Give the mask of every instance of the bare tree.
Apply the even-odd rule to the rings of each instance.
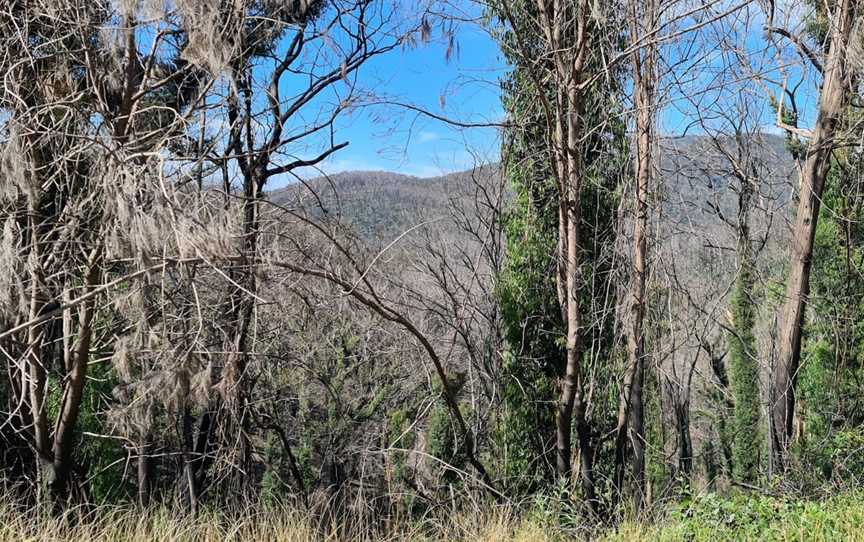
[[[132,13],[103,3],[70,2],[30,4],[14,2],[0,14],[6,38],[2,104],[9,114],[4,170],[6,174],[5,201],[11,208],[10,217],[26,240],[11,257],[27,261],[28,312],[2,334],[20,338],[7,357],[17,368],[21,382],[21,430],[30,436],[41,486],[64,498],[68,493],[72,467],[71,449],[94,345],[97,300],[112,286],[135,277],[135,273],[101,284],[110,273],[104,263],[122,219],[112,197],[124,192],[133,198],[141,197],[129,181],[156,162],[151,155],[176,135],[189,106],[197,101],[202,82],[188,65],[176,61],[177,44],[164,33],[155,35],[149,54],[139,54]],[[52,423],[46,401],[52,381],[62,389],[56,420]],[[118,23],[113,33],[98,31],[113,16]],[[160,46],[165,46],[167,59],[155,56]]]
[[[642,509],[645,491],[645,426],[643,393],[645,366],[645,344],[644,323],[647,302],[646,283],[647,278],[649,194],[655,167],[653,154],[655,115],[654,95],[657,82],[657,44],[650,39],[645,47],[632,51],[633,95],[635,123],[635,174],[632,281],[629,296],[631,327],[628,334],[628,363],[622,384],[616,432],[615,455],[616,487],[619,493],[623,492],[625,446],[628,433],[633,450],[633,476],[635,483],[634,498],[637,511]],[[634,1],[628,5],[628,22],[631,44],[639,43],[643,36],[655,32],[659,23],[657,1],[649,0],[640,6]],[[629,420],[630,430],[626,429]]]

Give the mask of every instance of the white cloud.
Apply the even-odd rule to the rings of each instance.
[[[441,137],[437,133],[429,131],[420,131],[417,138],[419,143],[426,143],[437,140]]]

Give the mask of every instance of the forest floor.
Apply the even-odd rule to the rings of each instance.
[[[572,518],[549,520],[557,515],[537,507],[516,514],[513,509],[501,508],[485,513],[460,513],[376,528],[368,528],[355,523],[331,528],[310,519],[309,515],[293,510],[273,508],[236,514],[231,519],[225,513],[207,512],[192,518],[165,507],[144,511],[131,507],[95,507],[86,512],[71,510],[65,516],[46,518],[10,505],[0,505],[0,542],[133,542],[154,541],[177,542],[254,541],[303,542],[379,541],[462,542],[553,542],[569,540],[628,541],[737,541],[748,540],[771,541],[864,541],[864,493],[845,493],[819,502],[757,497],[723,498],[709,494],[664,512],[648,523],[627,522],[616,528],[591,527]]]

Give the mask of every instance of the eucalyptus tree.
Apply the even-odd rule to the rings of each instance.
[[[778,356],[773,373],[771,420],[772,453],[778,470],[785,469],[794,427],[796,382],[799,371],[806,302],[809,291],[814,242],[823,191],[832,163],[832,155],[837,147],[840,127],[850,99],[850,85],[853,80],[852,67],[856,64],[850,54],[856,22],[859,16],[857,0],[840,0],[828,3],[815,2],[809,7],[814,20],[821,21],[825,25],[824,40],[815,51],[807,45],[807,36],[792,34],[788,29],[769,26],[769,31],[789,39],[807,61],[821,76],[818,108],[812,129],[808,131],[787,124],[782,105],[778,105],[778,120],[781,126],[807,138],[807,149],[800,175],[800,190],[793,229],[784,305],[781,312],[778,339]]]
[[[586,502],[598,509],[596,462],[602,439],[612,422],[610,396],[591,390],[616,386],[613,376],[614,335],[613,280],[617,188],[626,155],[623,125],[619,116],[620,69],[603,70],[603,58],[614,57],[620,41],[614,26],[619,14],[613,5],[599,10],[589,2],[501,2],[490,2],[490,11],[504,27],[496,35],[513,70],[504,83],[504,104],[513,126],[505,132],[503,155],[507,178],[517,197],[509,213],[507,230],[508,256],[502,277],[501,300],[510,350],[505,387],[505,408],[509,413],[502,420],[502,440],[514,469],[541,472],[549,465],[564,485],[569,485],[573,462],[572,433],[574,426],[578,443],[579,480]],[[542,474],[519,484],[528,490],[556,475]],[[531,448],[518,451],[518,440],[532,442]],[[555,456],[545,457],[552,442]]]

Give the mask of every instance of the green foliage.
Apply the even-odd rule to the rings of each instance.
[[[268,505],[279,503],[284,501],[288,493],[289,488],[283,480],[280,467],[286,461],[283,457],[281,446],[273,434],[269,433],[267,437],[265,449],[265,462],[268,467],[264,473],[261,480],[260,497],[262,502]]]
[[[555,392],[550,380],[563,369],[564,350],[560,340],[565,334],[556,291],[556,253],[558,218],[558,194],[550,168],[550,157],[545,148],[542,123],[537,105],[529,100],[527,74],[517,66],[509,77],[502,82],[505,108],[526,130],[507,133],[503,156],[509,184],[515,195],[505,217],[507,261],[498,282],[498,297],[509,351],[505,356],[502,372],[502,405],[496,436],[505,461],[499,468],[511,491],[517,494],[528,493],[553,479],[552,461],[547,456],[554,444]]]
[[[858,480],[864,474],[856,453],[850,449],[850,443],[855,443],[864,422],[864,412],[859,405],[864,375],[864,237],[864,199],[862,195],[862,158],[860,146],[841,146],[834,150],[830,171],[825,183],[815,237],[806,329],[802,341],[802,365],[797,385],[798,416],[804,428],[794,448],[800,465],[796,474],[800,481],[816,486],[829,480],[835,484]],[[827,48],[830,42],[830,10],[834,9],[835,0],[824,2],[807,0],[809,10],[803,22],[812,49]],[[851,106],[841,120],[839,132],[855,132],[862,113]],[[838,461],[843,456],[850,461]]]
[[[426,452],[437,460],[433,469],[441,475],[442,480],[446,483],[454,483],[459,479],[467,464],[466,446],[473,445],[469,442],[465,442],[456,426],[451,413],[445,402],[441,398],[432,410],[429,421],[426,434]],[[451,375],[450,384],[450,393],[457,398],[465,381],[465,373],[457,373]],[[467,408],[459,406],[465,417]]]
[[[88,368],[88,381],[84,389],[72,448],[72,464],[78,478],[83,481],[90,501],[99,504],[125,500],[131,496],[130,489],[124,482],[122,466],[127,456],[120,441],[112,438],[94,438],[83,435],[84,432],[97,435],[110,435],[111,431],[106,422],[105,415],[109,405],[111,391],[118,382],[110,364],[100,363],[92,365]],[[49,419],[56,419],[59,413],[62,391],[55,377],[48,379],[47,407],[49,412]]]
[[[495,435],[502,460],[498,473],[513,494],[528,494],[554,480],[554,462],[550,456],[554,441],[556,392],[553,381],[562,374],[565,366],[564,327],[557,291],[558,260],[557,255],[560,194],[554,177],[545,114],[530,69],[544,69],[543,65],[526,66],[524,57],[541,58],[542,40],[532,36],[538,30],[529,24],[537,17],[535,2],[521,1],[508,5],[517,29],[497,23],[506,18],[494,2],[489,7],[490,24],[512,69],[501,81],[502,105],[516,128],[504,130],[502,158],[508,184],[514,196],[504,218],[507,260],[496,285],[508,348],[501,371],[502,399]],[[615,357],[612,351],[614,315],[604,301],[612,278],[612,250],[615,240],[615,220],[619,199],[618,182],[627,163],[628,142],[619,112],[619,72],[583,92],[583,122],[593,130],[580,148],[584,173],[580,204],[582,208],[580,276],[592,279],[579,287],[581,311],[590,316],[583,332],[583,344],[591,345],[584,354],[584,364],[599,379],[596,389],[605,391],[595,397],[592,412],[598,425],[611,420],[617,396],[613,377]],[[589,71],[600,64],[604,46],[596,46],[589,58]],[[541,90],[551,104],[555,102],[555,87],[550,81]],[[517,41],[514,31],[523,36]]]
[[[382,444],[385,449],[389,449],[391,445],[399,450],[390,452],[389,457],[393,466],[393,477],[397,480],[401,480],[410,474],[407,472],[406,462],[411,449],[415,446],[416,436],[414,431],[409,429],[416,414],[412,409],[396,409],[390,413],[388,425],[387,441]]]
[[[460,472],[464,470],[466,463],[465,443],[454,426],[449,409],[440,401],[432,410],[427,431],[427,453],[437,460],[434,466],[434,470],[440,473],[443,481],[447,483],[455,483],[459,478]]]
[[[76,435],[76,441],[72,448],[77,464],[81,466],[85,479],[89,480],[88,486],[91,502],[102,503],[129,498],[129,489],[123,482],[123,471],[115,467],[123,463],[127,456],[120,440],[108,438],[95,438],[84,436],[82,432],[104,435],[110,433],[105,420],[104,414],[109,405],[111,391],[117,383],[113,368],[109,364],[101,363],[89,366],[89,381],[84,390]]]
[[[733,466],[733,477],[750,484],[756,480],[758,472],[760,452],[760,412],[759,367],[754,333],[755,321],[755,305],[753,297],[753,281],[752,264],[749,260],[749,251],[745,251],[731,298],[732,330],[729,334],[729,363],[731,371],[731,388],[734,399],[731,442]]]
[[[805,435],[798,442],[797,449],[802,466],[837,482],[837,476],[852,480],[864,476],[854,460],[847,468],[836,470],[835,459],[847,451],[844,444],[864,423],[864,412],[858,399],[864,391],[864,276],[864,200],[861,196],[860,157],[855,153],[838,151],[826,185],[815,240],[807,330],[802,348],[803,362],[798,384],[800,416],[804,423]]]
[[[547,450],[553,449],[555,414],[553,405],[555,395],[551,380],[540,371],[525,364],[526,363],[506,351],[502,371],[502,398],[503,408],[498,420],[495,436],[500,449],[495,466],[506,482],[508,491],[516,495],[529,494],[551,482],[553,477],[551,458],[547,457]]]
[[[656,371],[646,370],[643,391],[645,414],[646,436],[647,443],[646,450],[646,480],[652,487],[659,488],[664,486],[669,476],[665,454],[663,438],[663,413],[661,409],[661,391],[659,377]]]
[[[807,14],[804,18],[804,25],[805,34],[809,36],[811,41],[817,49],[821,46],[827,49],[829,42],[828,37],[831,23],[830,18],[830,13],[825,9],[829,8],[833,11],[836,0],[806,0],[806,4],[808,4],[812,11],[808,10]]]
[[[857,487],[864,478],[864,428],[858,427],[852,429],[842,430],[834,435],[829,446],[830,456],[831,474],[835,487],[844,486],[848,489]]]
[[[296,460],[305,486],[308,487],[313,487],[317,480],[318,473],[316,469],[316,459],[317,461],[315,442],[315,434],[311,428],[303,431],[299,444],[294,450]]]
[[[625,526],[606,540],[697,541],[730,541],[757,540],[762,541],[813,540],[824,541],[861,539],[861,530],[864,525],[864,498],[859,494],[845,494],[823,501],[787,500],[773,497],[740,495],[726,499],[710,492],[674,510],[654,526]]]

